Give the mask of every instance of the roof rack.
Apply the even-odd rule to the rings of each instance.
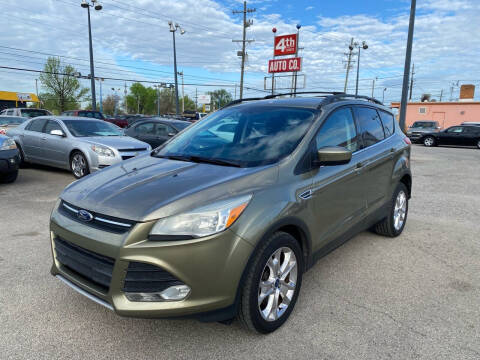
[[[325,105],[336,101],[340,101],[346,98],[363,99],[380,105],[384,105],[382,102],[374,98],[366,96],[342,93],[337,93],[332,96],[326,97],[324,101],[323,100],[322,105]]]

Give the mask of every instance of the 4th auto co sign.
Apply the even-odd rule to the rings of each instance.
[[[269,73],[288,72],[297,72],[301,70],[301,58],[299,57],[294,57],[296,58],[279,59],[269,60],[268,71]]]

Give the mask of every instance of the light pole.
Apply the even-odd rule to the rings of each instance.
[[[98,2],[98,0],[90,0],[92,1],[82,0],[81,7],[87,9],[88,17],[89,44],[90,60],[90,75],[91,83],[92,105],[92,109],[96,111],[96,105],[95,84],[94,68],[93,55],[92,39],[91,30],[90,7],[93,7],[96,11],[100,11],[103,7]]]
[[[388,89],[386,88],[383,89],[382,99],[382,103],[384,103],[385,93],[385,91]]]
[[[101,78],[98,78],[99,83],[100,87],[100,94],[99,98],[100,102],[100,112],[104,113],[103,112],[103,107],[102,90],[102,82],[105,80]]]
[[[364,40],[362,43],[363,44],[355,43],[354,42],[354,46],[358,48],[357,70],[356,79],[356,89],[355,93],[356,97],[358,95],[359,77],[360,59],[361,49],[363,48],[364,50],[368,49],[368,46]]]
[[[183,71],[179,72],[178,71],[178,76],[179,74],[182,78],[182,114],[183,114],[185,110],[184,101],[185,103],[184,94],[184,75]]]
[[[111,88],[114,93],[114,116],[117,117],[117,106],[118,98],[117,91],[118,91],[122,90],[120,88],[116,89],[113,87]]]
[[[178,76],[177,71],[176,54],[175,33],[179,29],[182,36],[185,32],[185,30],[177,23],[174,24],[171,20],[168,23],[170,27],[170,32],[172,32],[173,38],[173,44],[174,60],[174,64],[175,86],[175,97],[176,111],[176,115],[179,115],[179,108],[178,89]]]
[[[161,87],[161,85],[154,85],[154,88],[156,88],[157,100],[157,116],[160,116],[160,99],[159,90]]]

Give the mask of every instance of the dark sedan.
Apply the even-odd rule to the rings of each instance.
[[[421,141],[424,145],[428,147],[440,145],[448,145],[471,146],[477,146],[480,150],[480,126],[470,125],[472,126],[456,126],[450,127],[442,131],[438,132],[427,133],[422,136]]]
[[[154,148],[159,146],[185,128],[192,124],[186,121],[174,120],[167,119],[156,117],[149,118],[138,121],[125,130],[125,135],[133,137],[149,144]]]
[[[19,152],[17,148],[16,144],[14,140],[4,135],[0,135],[0,182],[10,183],[15,181],[18,175],[18,171],[20,160]]]

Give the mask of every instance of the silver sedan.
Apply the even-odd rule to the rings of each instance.
[[[151,146],[146,143],[124,135],[122,129],[105,121],[78,117],[66,117],[44,116],[29,120],[15,128],[7,130],[7,135],[14,139],[20,151],[22,161],[32,163],[38,163],[71,170],[75,178],[80,178],[90,173],[139,155],[149,153]]]

